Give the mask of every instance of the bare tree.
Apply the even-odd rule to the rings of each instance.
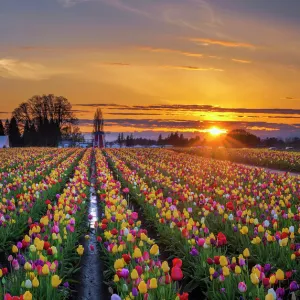
[[[104,125],[104,121],[102,112],[103,111],[99,108],[98,107],[94,115],[94,133],[97,132],[102,132],[103,130]]]
[[[58,125],[60,130],[65,126],[77,124],[78,121],[75,117],[72,111],[72,106],[70,102],[65,98],[61,96],[56,96],[52,94],[39,96],[39,95],[34,96],[27,101],[22,103],[13,111],[13,115],[17,120],[21,130],[25,127],[26,122],[28,121],[30,125],[40,126],[44,122],[53,120],[54,123]]]

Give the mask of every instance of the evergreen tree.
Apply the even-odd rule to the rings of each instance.
[[[134,142],[134,138],[132,132],[129,139],[130,146],[133,147],[135,143]]]
[[[162,145],[163,143],[162,134],[160,134],[158,138],[158,143],[157,141],[158,145]]]
[[[3,125],[2,120],[0,120],[0,136],[4,136],[5,134],[4,126]]]
[[[122,147],[125,141],[124,135],[125,134],[121,133],[121,138],[120,136],[121,142],[121,147]]]
[[[117,142],[120,147],[121,147],[121,134],[119,133],[118,135]]]
[[[37,146],[38,139],[36,138],[38,138],[36,129],[34,124],[31,124],[30,128],[30,132],[31,142],[32,146]]]
[[[20,147],[22,143],[21,142],[21,136],[16,119],[15,117],[12,117],[9,126],[9,141],[11,146],[14,147]]]
[[[32,146],[32,139],[30,129],[29,121],[27,120],[25,124],[23,135],[23,144],[25,147]]]
[[[126,138],[126,144],[125,142],[126,146],[126,147],[130,147],[130,138],[128,134]]]
[[[4,132],[7,137],[9,134],[9,128],[10,124],[8,118],[5,123]]]

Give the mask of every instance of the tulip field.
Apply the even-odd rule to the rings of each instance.
[[[172,300],[221,299],[228,300],[299,299],[300,283],[300,176],[277,172],[271,172],[266,169],[249,167],[226,160],[216,160],[186,152],[163,149],[130,148],[118,149],[92,149],[18,148],[20,149],[0,149],[0,299],[52,299]],[[92,270],[97,265],[84,263],[88,253],[93,253],[93,258],[102,262],[100,281],[106,293],[91,292],[88,297],[81,298],[82,290],[87,288],[81,281],[80,277],[84,269]],[[256,154],[248,157],[262,157],[267,161],[269,155],[262,150],[257,150]],[[96,197],[96,211],[91,209],[91,198]]]
[[[226,148],[218,148],[214,149],[206,148],[182,148],[177,150],[191,154],[196,154],[205,157],[231,161],[235,162],[264,167],[278,169],[278,170],[287,171],[300,172],[300,151],[290,151],[274,150],[264,149],[246,148],[242,149]]]

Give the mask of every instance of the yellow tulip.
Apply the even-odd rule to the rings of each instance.
[[[230,274],[229,268],[226,266],[225,266],[222,268],[223,272],[224,277],[225,276],[229,276]]]
[[[150,252],[151,255],[155,255],[155,256],[159,255],[159,247],[155,244],[151,247]]]
[[[147,289],[147,284],[143,281],[141,281],[138,286],[138,289],[141,294],[146,294],[148,290]]]
[[[31,271],[32,269],[32,267],[30,263],[28,262],[26,262],[24,266],[24,269],[27,271]]]
[[[32,279],[32,286],[35,288],[39,286],[39,279],[38,281],[37,277],[34,277],[33,281]]]
[[[114,267],[116,270],[121,269],[124,267],[124,260],[122,259],[117,259],[114,264]]]
[[[13,245],[12,248],[12,252],[14,253],[18,253],[18,249],[16,245]]]
[[[155,278],[151,278],[150,281],[150,287],[149,285],[150,289],[156,289],[157,287],[157,279]]]
[[[220,260],[220,264],[223,268],[223,266],[227,266],[228,264],[227,258],[224,256],[220,256],[219,262]]]
[[[169,272],[170,268],[167,261],[164,261],[162,264],[162,269],[164,273],[165,273]]]
[[[136,248],[134,249],[133,258],[138,258],[142,257],[142,254],[140,249],[138,248]]]
[[[279,268],[276,272],[276,279],[279,280],[284,280],[285,276],[284,272],[280,269]]]
[[[138,279],[139,276],[137,270],[135,269],[133,269],[131,273],[131,279],[134,280]]]
[[[32,294],[28,291],[26,291],[23,295],[23,299],[26,300],[32,300]]]
[[[247,258],[250,256],[250,252],[248,248],[246,248],[243,252],[243,256]]]
[[[265,300],[274,300],[274,296],[270,293],[269,293],[265,296]]]
[[[250,277],[251,281],[254,285],[257,285],[259,282],[259,280],[256,274],[255,273],[251,273]]]
[[[49,273],[49,268],[47,264],[45,264],[42,268],[42,274],[44,275],[48,275]]]
[[[79,245],[76,251],[77,251],[78,255],[82,256],[84,252],[84,247],[81,245]]]
[[[52,287],[57,288],[60,284],[62,281],[59,277],[58,275],[53,275],[51,279],[51,281]]]
[[[270,278],[269,282],[271,283],[269,284],[274,284],[276,281],[276,276],[275,275],[271,275]]]
[[[241,230],[239,231],[244,235],[248,234],[248,227],[247,226],[243,226]]]

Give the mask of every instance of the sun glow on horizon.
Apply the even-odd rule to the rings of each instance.
[[[215,136],[219,136],[219,135],[227,133],[227,130],[218,128],[219,127],[211,127],[213,128],[209,128],[207,131],[210,135]]]

